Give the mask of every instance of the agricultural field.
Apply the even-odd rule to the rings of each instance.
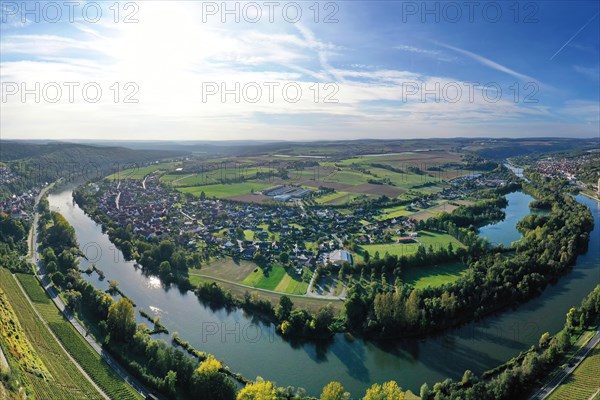
[[[447,151],[407,152],[400,153],[342,158],[334,161],[330,158],[317,158],[311,159],[312,164],[300,168],[296,163],[306,161],[303,157],[283,157],[283,155],[268,155],[257,157],[226,158],[215,160],[202,164],[177,163],[173,162],[126,169],[106,178],[111,179],[142,179],[147,175],[158,170],[166,172],[160,178],[161,182],[168,184],[184,192],[199,195],[203,190],[207,196],[246,202],[265,203],[273,199],[252,193],[277,184],[298,185],[313,189],[324,187],[335,189],[336,193],[328,194],[314,199],[319,205],[342,205],[371,197],[375,198],[384,195],[391,198],[399,198],[410,190],[417,191],[428,194],[438,192],[447,186],[445,182],[456,177],[465,175],[472,171],[462,170],[462,160],[460,154]],[[175,171],[178,166],[184,170]]]
[[[36,314],[15,280],[7,269],[0,268],[0,286],[16,315],[23,334],[30,343],[40,363],[46,367],[49,377],[45,380],[42,376],[24,371],[22,375],[28,388],[37,399],[56,399],[60,400],[81,399],[104,399],[101,395],[71,361],[47,328]],[[6,356],[12,359],[12,353],[7,352]]]
[[[406,210],[406,206],[399,206],[390,208],[383,209],[380,211],[383,213],[375,218],[380,221],[396,218],[412,214],[411,213],[411,211]]]
[[[3,348],[6,348],[15,359],[22,370],[45,379],[51,378],[49,372],[30,342],[11,306],[5,293],[0,288],[0,326],[2,334],[2,338],[0,338],[4,344]]]
[[[169,162],[167,163],[162,163],[154,164],[146,166],[133,166],[115,173],[106,177],[106,179],[111,180],[117,180],[130,179],[141,180],[149,174],[159,170],[163,170],[165,171],[172,170],[179,163],[173,162]]]
[[[410,216],[418,221],[426,220],[439,214],[443,212],[450,213],[459,207],[456,205],[447,203],[443,203],[427,209],[421,210]]]
[[[302,277],[294,274],[292,275],[286,273],[276,287],[275,291],[284,293],[295,294],[301,295],[306,294],[308,287],[308,283],[302,280]]]
[[[190,281],[194,284],[202,282],[216,282],[225,290],[230,291],[235,297],[242,298],[247,292],[259,298],[270,302],[274,305],[278,305],[281,296],[286,293],[280,293],[268,292],[260,290],[252,290],[238,284],[224,281],[214,278],[209,278],[198,276],[193,276],[194,280],[193,282],[190,275]],[[344,304],[342,300],[336,299],[322,299],[310,297],[303,295],[290,294],[285,294],[290,297],[295,306],[299,308],[304,308],[312,312],[315,312],[325,305],[330,304],[338,311],[342,309]]]
[[[444,233],[433,232],[429,231],[419,231],[417,239],[420,243],[424,244],[428,248],[431,244],[434,249],[438,249],[442,247],[447,247],[451,243],[454,249],[465,246],[452,236]]]
[[[249,167],[219,168],[217,164],[214,170],[209,170],[198,173],[182,174],[166,174],[161,177],[161,182],[168,183],[175,187],[181,187],[198,186],[221,183],[227,181],[237,182],[241,183],[243,181],[256,178],[257,173],[266,172],[266,170],[258,167]]]
[[[386,243],[384,244],[373,244],[361,245],[360,248],[365,251],[368,251],[372,259],[377,251],[382,259],[386,253],[392,256],[398,256],[396,257],[411,255],[416,254],[418,249],[419,245],[418,243],[409,243],[405,244],[401,243]]]
[[[381,258],[387,253],[393,256],[403,256],[414,254],[416,253],[420,244],[424,245],[427,250],[430,245],[435,249],[439,249],[441,247],[446,247],[451,243],[454,249],[465,246],[453,237],[447,234],[428,231],[419,231],[415,243],[395,243],[373,244],[362,245],[359,247],[363,250],[368,251],[371,257],[378,251]]]
[[[141,396],[118,376],[100,355],[95,352],[87,342],[63,316],[53,303],[46,295],[35,277],[31,275],[17,274],[19,281],[41,315],[64,346],[95,383],[110,397],[116,399],[141,399]]]
[[[429,286],[434,287],[440,286],[444,284],[451,283],[459,279],[466,270],[466,266],[459,262],[454,263],[446,263],[438,265],[422,267],[423,268],[413,267],[403,270],[402,275],[403,282],[412,285],[416,288],[421,289]]]
[[[347,204],[352,202],[360,198],[374,197],[372,196],[367,196],[363,194],[345,192],[335,192],[326,194],[315,199],[316,203],[323,205],[330,205]]]
[[[263,269],[258,267],[251,273],[242,281],[243,284],[261,289],[270,290],[275,290],[275,289],[286,274],[285,269],[281,266],[276,265]]]
[[[285,268],[279,265],[275,265],[268,268],[268,272],[265,276],[262,269],[252,262],[242,260],[237,261],[228,257],[223,259],[214,261],[200,269],[189,270],[189,276],[190,282],[195,285],[202,281],[213,279],[220,282],[225,281],[254,287],[259,289],[270,290],[284,293],[302,295],[306,293],[308,287],[308,283],[303,281],[301,277],[292,272],[288,273]]]
[[[203,191],[207,197],[226,198],[230,198],[242,195],[250,195],[254,192],[261,191],[273,185],[265,183],[245,182],[244,183],[224,184],[207,185],[178,188],[181,192],[190,193],[196,196],[200,196]]]
[[[597,345],[588,355],[584,361],[580,364],[570,376],[566,378],[563,382],[548,398],[550,400],[581,400],[596,399],[600,398],[600,382],[598,378],[600,375],[600,345]]]
[[[257,267],[254,263],[247,261],[235,261],[228,257],[214,261],[209,264],[203,266],[199,269],[190,269],[189,272],[190,276],[197,275],[207,276],[230,281],[240,283]]]

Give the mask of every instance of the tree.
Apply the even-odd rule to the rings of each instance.
[[[122,298],[109,307],[107,322],[110,334],[110,339],[113,339],[126,342],[133,336],[136,327],[135,314],[133,305],[129,299]]]
[[[117,280],[109,280],[109,288],[107,289],[108,293],[113,294],[118,293],[118,284],[119,284]]]
[[[350,400],[350,394],[344,390],[344,389],[340,382],[334,381],[325,386],[320,396],[320,400]]]
[[[405,395],[395,381],[390,381],[383,384],[384,385],[375,384],[368,389],[363,399],[364,400],[405,400]]]
[[[315,316],[315,329],[319,332],[324,332],[328,330],[330,325],[333,321],[335,317],[333,307],[329,302],[326,306],[320,308],[317,312]]]
[[[545,332],[540,338],[539,342],[539,346],[543,348],[547,347],[550,341],[551,337],[549,333],[547,332]]]
[[[173,253],[175,249],[175,247],[174,243],[168,240],[164,240],[162,241],[161,241],[158,248],[159,256],[161,261],[170,260]]]
[[[366,250],[364,250],[363,257],[365,263],[368,263],[370,259],[370,253]]]
[[[60,287],[63,285],[65,279],[63,274],[59,271],[58,271],[53,274],[52,275],[52,281],[55,286]]]
[[[172,268],[171,269],[171,265],[169,261],[162,261],[160,264],[159,269],[159,273],[161,277],[166,278],[170,276]]]
[[[222,363],[209,354],[205,361],[201,362],[198,368],[193,373],[190,384],[191,397],[195,399],[204,400],[233,400],[235,397],[235,386],[228,377],[221,373]]]
[[[578,310],[576,308],[572,307],[567,314],[566,325],[568,329],[573,329],[579,326],[580,319]]]
[[[266,381],[258,380],[254,383],[250,383],[245,387],[238,393],[237,400],[277,400],[276,391],[272,382]]]
[[[413,289],[408,298],[406,302],[406,315],[407,321],[412,327],[416,327],[419,322],[420,311],[419,306],[419,295],[417,290]]]
[[[289,254],[286,252],[282,252],[279,257],[280,262],[284,264],[287,264],[289,261]]]
[[[283,321],[288,319],[291,312],[293,308],[293,303],[289,297],[285,295],[283,295],[280,299],[279,304],[276,308],[275,310],[275,314],[278,319],[278,320]]]
[[[430,389],[426,382],[421,386],[420,391],[420,396],[421,400],[427,400],[429,397],[430,393]]]
[[[257,252],[254,256],[253,259],[254,262],[258,265],[262,267],[266,264],[267,260],[265,256],[260,253]]]
[[[472,371],[467,369],[464,373],[461,382],[464,386],[465,385],[470,383],[472,378]]]
[[[68,290],[65,292],[65,296],[67,300],[67,307],[72,310],[76,310],[79,305],[81,301],[82,295],[79,291],[72,290]]]

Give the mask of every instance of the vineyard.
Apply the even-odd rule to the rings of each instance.
[[[600,398],[600,381],[598,377],[600,377],[600,345],[597,345],[589,354],[588,356],[575,370],[551,395],[548,399],[555,400],[587,400],[591,398],[597,399]]]
[[[44,378],[23,370],[22,376],[29,391],[33,398],[38,399],[68,400],[75,399],[104,399],[70,360],[48,329],[38,317],[13,278],[8,270],[0,267],[0,286],[18,319],[22,331],[28,340],[48,372],[48,377]],[[10,352],[6,357],[11,357]]]
[[[120,400],[135,399],[141,399],[141,396],[122,379],[112,369],[100,355],[96,353],[88,343],[62,315],[51,300],[47,296],[35,277],[30,275],[16,274],[18,278],[28,295],[34,303],[38,311],[46,321],[51,329],[74,358],[96,384],[111,398]]]

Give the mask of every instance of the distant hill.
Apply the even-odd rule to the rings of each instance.
[[[73,181],[98,179],[114,171],[143,165],[159,160],[180,157],[191,153],[184,151],[162,150],[135,150],[123,147],[113,146],[100,146],[61,142],[36,143],[1,140],[0,145],[0,162],[6,164],[22,178],[13,182],[9,188],[13,192],[46,182],[50,182],[62,177]]]

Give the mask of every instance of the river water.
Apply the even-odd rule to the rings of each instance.
[[[137,307],[161,316],[161,322],[172,332],[176,332],[200,350],[214,354],[234,371],[252,379],[259,375],[282,386],[290,385],[307,388],[308,394],[318,396],[323,386],[333,380],[338,380],[358,399],[373,382],[395,380],[404,388],[417,393],[421,384],[426,381],[430,385],[447,378],[460,378],[466,368],[479,373],[504,362],[537,342],[542,333],[558,331],[564,322],[564,316],[571,306],[578,305],[600,280],[600,247],[592,244],[600,241],[600,227],[598,203],[579,195],[577,200],[589,206],[594,216],[595,224],[588,252],[580,257],[574,270],[555,285],[547,287],[542,296],[514,310],[454,329],[441,335],[423,340],[405,340],[383,343],[368,342],[341,334],[336,335],[330,343],[291,343],[276,335],[274,326],[256,321],[240,310],[229,312],[223,309],[213,310],[199,302],[193,293],[182,293],[176,288],[164,288],[158,278],[146,276],[130,262],[125,261],[96,223],[73,203],[70,190],[48,196],[51,209],[59,212],[74,226],[81,248],[91,261],[82,260],[81,268],[85,269],[92,261],[105,272],[106,280],[100,281],[96,274],[83,276],[98,288],[107,289],[109,279],[116,279],[124,293],[136,303]],[[527,201],[509,201],[506,215],[527,215]],[[519,239],[518,235],[507,240]],[[139,317],[139,322],[148,322]]]

